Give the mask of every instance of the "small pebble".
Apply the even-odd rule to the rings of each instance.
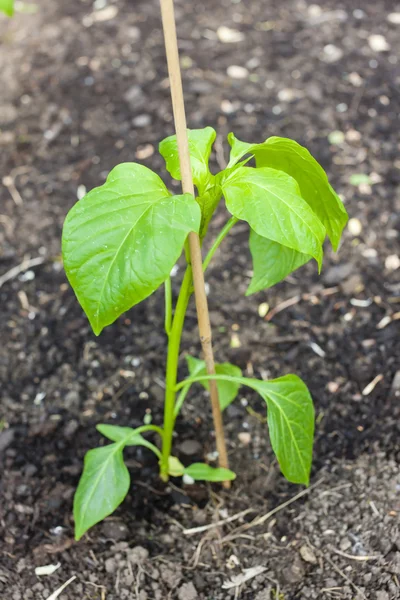
[[[343,143],[345,139],[345,134],[341,131],[336,130],[338,131],[332,131],[328,136],[328,140],[330,144],[334,145],[338,145]]]
[[[86,195],[86,186],[82,185],[79,185],[77,189],[77,199],[80,200]]]
[[[248,70],[244,67],[236,65],[230,65],[227,70],[227,74],[230,78],[240,80],[245,79],[247,78],[249,74]]]
[[[346,132],[345,137],[345,139],[349,142],[353,142],[360,141],[361,137],[361,133],[356,130],[352,129],[350,129]]]
[[[235,104],[228,100],[222,100],[221,105],[221,109],[223,113],[228,114],[232,114],[234,113],[236,109]]]
[[[145,144],[138,147],[136,152],[135,155],[139,160],[143,160],[148,158],[152,156],[154,153],[154,146],[151,144]]]
[[[178,590],[177,594],[178,598],[178,600],[196,600],[198,599],[198,595],[197,591],[192,582],[187,582],[189,583],[184,583]]]
[[[314,553],[309,546],[305,545],[303,545],[300,549],[300,555],[303,560],[311,564],[315,564],[317,563],[317,559]]]
[[[262,303],[261,303],[258,308],[258,313],[261,318],[263,318],[268,314],[269,310],[269,304],[266,302]]]
[[[118,9],[116,5],[111,5],[101,10],[92,13],[91,18],[93,22],[102,22],[114,19],[117,15],[118,13]]]
[[[390,50],[390,46],[385,37],[379,34],[373,34],[368,37],[368,42],[371,49],[376,52],[385,52]]]
[[[219,39],[222,43],[238,43],[244,41],[245,37],[243,33],[237,30],[232,29],[224,26],[220,26],[217,31],[217,35]]]
[[[340,550],[344,552],[349,551],[352,545],[351,541],[346,537],[347,538],[342,538],[339,545],[340,546]]]
[[[351,72],[347,77],[348,81],[354,86],[356,87],[360,87],[363,83],[364,80],[363,79],[359,74],[355,72]]]
[[[362,230],[362,225],[359,219],[355,218],[351,218],[348,223],[348,229],[350,233],[354,236],[358,236],[361,234]]]
[[[392,23],[393,24],[400,25],[400,12],[392,12],[394,13],[390,13],[387,18],[388,22]]]
[[[361,276],[358,274],[353,274],[347,279],[341,283],[341,287],[344,294],[348,296],[362,292],[364,289],[364,285]]]
[[[191,456],[200,455],[202,454],[202,446],[200,442],[196,440],[186,440],[179,445],[179,449],[181,453],[187,456]]]
[[[278,92],[278,99],[283,102],[291,102],[293,101],[300,96],[301,96],[301,93],[297,90],[289,88],[284,88]]]
[[[391,271],[397,270],[400,266],[400,257],[397,255],[393,254],[386,257],[385,262],[385,268]]]
[[[343,51],[338,47],[332,44],[329,44],[324,47],[323,52],[322,60],[324,60],[324,62],[331,63],[337,62],[339,60],[343,57]]]
[[[248,432],[241,432],[238,434],[238,438],[241,443],[246,446],[250,444],[251,440],[251,434]]]
[[[141,114],[136,117],[132,120],[132,124],[136,127],[139,128],[143,128],[149,126],[151,123],[151,116],[147,114]]]

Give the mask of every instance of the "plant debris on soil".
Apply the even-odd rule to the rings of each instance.
[[[287,483],[279,472],[268,443],[264,405],[247,389],[225,413],[230,459],[238,477],[230,493],[217,486],[159,482],[155,458],[140,446],[125,450],[132,480],[129,496],[114,515],[88,532],[79,544],[73,540],[72,501],[86,451],[102,442],[94,426],[101,422],[138,426],[150,415],[156,424],[162,417],[165,352],[162,291],[134,308],[96,339],[66,280],[59,253],[63,218],[79,196],[103,181],[111,168],[123,161],[138,161],[162,173],[171,186],[156,147],[162,138],[174,133],[158,2],[141,0],[53,2],[42,0],[11,20],[0,19],[0,159],[2,182],[0,193],[0,399],[0,531],[0,600],[127,600],[247,598],[251,600],[361,599],[384,600],[400,599],[400,365],[400,268],[399,247],[400,169],[398,129],[399,99],[400,5],[392,0],[355,1],[253,0],[187,2],[175,0],[189,127],[214,126],[219,132],[211,162],[214,172],[227,163],[226,135],[232,130],[241,140],[259,142],[271,135],[288,136],[307,146],[325,168],[352,217],[338,256],[327,252],[321,278],[311,263],[271,290],[247,298],[243,297],[251,275],[247,225],[238,224],[215,257],[207,275],[216,357],[237,363],[248,376],[271,377],[291,372],[301,375],[311,390],[316,406],[316,438],[312,485],[307,490]],[[175,452],[184,463],[212,459],[215,448],[208,399],[200,386],[191,392],[178,421]],[[200,354],[194,305],[190,305],[181,353]],[[228,218],[221,206],[213,232]],[[181,265],[173,281],[177,292]]]

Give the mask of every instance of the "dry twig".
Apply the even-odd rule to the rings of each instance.
[[[243,517],[251,512],[254,512],[254,509],[249,508],[229,517],[213,523],[206,525],[188,529],[183,530],[183,535],[192,535],[197,533],[201,533],[217,527],[221,526],[239,519]]]
[[[44,263],[47,259],[44,257],[37,257],[32,259],[24,259],[22,263],[14,267],[0,277],[0,288],[7,282],[13,279],[22,273],[28,270],[33,267],[37,266]]]

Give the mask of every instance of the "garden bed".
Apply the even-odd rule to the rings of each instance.
[[[129,496],[114,516],[92,529],[79,544],[73,541],[72,500],[86,451],[101,441],[94,427],[99,421],[137,427],[151,411],[154,423],[160,422],[163,398],[162,382],[164,366],[163,299],[161,291],[95,338],[66,280],[59,257],[62,220],[82,190],[98,184],[115,164],[136,159],[158,171],[163,165],[156,146],[173,128],[158,2],[121,2],[96,9],[88,2],[51,3],[43,0],[36,13],[0,21],[0,162],[4,185],[0,192],[0,336],[1,500],[0,597],[5,600],[44,600],[67,579],[77,576],[60,598],[102,600],[176,598],[183,600],[241,597],[250,599],[367,598],[382,600],[400,598],[400,552],[399,307],[400,287],[398,251],[400,169],[396,117],[399,112],[399,26],[386,20],[394,4],[380,0],[355,11],[354,2],[320,2],[320,7],[302,2],[176,2],[189,126],[213,125],[219,132],[212,165],[215,171],[227,159],[226,136],[232,129],[241,140],[260,141],[271,135],[290,136],[306,146],[322,162],[354,221],[337,256],[327,252],[321,279],[311,263],[274,289],[244,298],[251,268],[245,224],[237,226],[215,257],[208,276],[217,360],[235,362],[249,375],[272,377],[292,372],[302,377],[313,394],[317,417],[315,459],[310,489],[288,505],[304,489],[288,484],[279,473],[268,444],[264,407],[257,396],[244,389],[225,415],[230,459],[238,477],[231,492],[204,485],[160,484],[154,458],[142,448],[126,449],[132,480]],[[214,450],[207,397],[200,386],[189,396],[177,426],[176,453],[185,463],[202,460]],[[190,305],[182,351],[198,354],[195,308]],[[252,567],[261,571],[240,586],[222,587]],[[242,39],[230,44],[222,41],[221,25],[242,32]],[[34,567],[61,562],[54,575],[37,579]],[[377,52],[372,35],[384,36],[388,49]],[[370,181],[351,186],[351,175],[367,174]],[[22,269],[3,283],[1,276],[20,264]],[[235,516],[235,520],[215,528],[208,525]],[[203,526],[207,529],[190,535],[183,530]],[[221,209],[216,217],[221,224],[227,216]],[[256,520],[277,509],[268,519]]]

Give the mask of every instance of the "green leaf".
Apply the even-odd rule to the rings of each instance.
[[[171,196],[161,179],[147,167],[133,163],[124,163],[114,168],[110,173],[105,184],[91,191],[71,209],[64,224],[62,246],[65,271],[79,301],[89,320],[94,332],[97,336],[104,327],[112,323],[123,313],[153,293],[167,278],[180,255],[186,238],[190,231],[199,231],[201,217],[198,205],[191,195]]]
[[[236,398],[240,385],[234,382],[219,380],[217,384],[219,399],[221,410],[225,410],[233,401]],[[205,362],[203,360],[187,355],[186,358],[190,375],[192,377],[207,374]],[[226,375],[234,377],[240,377],[242,373],[240,368],[229,363],[215,364],[216,374],[221,375]],[[209,390],[209,385],[208,381],[203,381],[202,384],[206,390]]]
[[[312,399],[307,387],[301,379],[294,375],[289,375],[270,381],[247,380],[246,384],[258,392],[267,404],[267,418],[272,448],[277,458],[282,472],[289,481],[295,483],[302,483],[308,485],[312,461],[312,455],[314,432],[314,409]]]
[[[284,279],[288,275],[306,263],[311,260],[311,256],[296,251],[281,244],[260,236],[252,230],[250,232],[249,245],[253,261],[253,276],[249,286],[246,292],[246,296],[271,287]]]
[[[217,206],[222,196],[222,190],[220,185],[212,183],[217,179],[211,175],[210,184],[206,191],[199,195],[196,199],[201,209],[202,217],[200,231],[200,236],[202,240],[207,232],[209,224]]]
[[[325,227],[334,249],[337,250],[343,230],[348,220],[348,216],[341,200],[329,183],[326,173],[306,148],[287,138],[271,137],[261,144],[247,144],[236,139],[234,135],[230,133],[228,140],[231,146],[231,160],[228,166],[232,166],[246,154],[251,154],[255,156],[257,167],[268,167],[281,170],[294,178],[299,184],[301,195],[315,213]]]
[[[312,461],[312,455],[314,432],[314,421],[315,417],[312,399],[307,387],[301,379],[294,375],[287,375],[273,380],[263,381],[249,378],[221,375],[216,377],[221,380],[225,378],[238,384],[247,386],[258,392],[267,404],[267,419],[272,447],[277,458],[282,472],[289,481],[308,485]],[[210,380],[211,376],[195,376],[202,377],[202,381]],[[188,384],[184,380],[178,387],[183,387]]]
[[[178,458],[173,456],[169,456],[168,461],[168,474],[172,476],[173,477],[178,477],[183,475],[185,471],[185,469],[184,465],[180,462]]]
[[[234,480],[236,478],[236,474],[230,470],[225,468],[213,468],[207,464],[201,463],[195,463],[184,469],[184,474],[190,477],[195,480],[199,480],[217,482],[221,482],[230,480]]]
[[[230,155],[230,159],[228,164],[225,170],[230,170],[245,156],[249,154],[253,154],[253,149],[258,145],[250,143],[244,142],[237,139],[232,132],[227,135],[228,142],[231,147]]]
[[[14,0],[0,0],[0,11],[4,12],[9,17],[13,16],[14,12]]]
[[[135,442],[135,438],[139,438],[143,437],[139,434],[136,434],[135,429],[128,427],[124,427],[105,424],[100,424],[95,427],[103,436],[110,440],[114,442],[119,442],[123,441],[125,445],[137,445]]]
[[[210,127],[200,129],[188,130],[188,138],[193,180],[199,191],[200,195],[204,193],[210,182],[211,176],[208,165],[212,146],[216,137],[216,133],[214,129]],[[159,151],[165,160],[167,169],[173,178],[179,180],[181,179],[180,164],[176,136],[174,135],[163,140],[159,146]]]
[[[325,228],[310,207],[301,196],[299,187],[295,179],[282,171],[269,168],[262,168],[238,167],[227,180],[223,182],[222,187],[228,210],[237,218],[247,221],[253,230],[259,235],[302,253],[308,254],[315,258],[320,268],[322,263],[323,253],[322,245],[325,237]]]
[[[123,456],[124,440],[103,447],[90,450],[85,456],[83,473],[74,497],[75,536],[78,541],[88,529],[112,513],[121,504],[128,492],[130,483],[130,478],[128,470],[124,463]]]

